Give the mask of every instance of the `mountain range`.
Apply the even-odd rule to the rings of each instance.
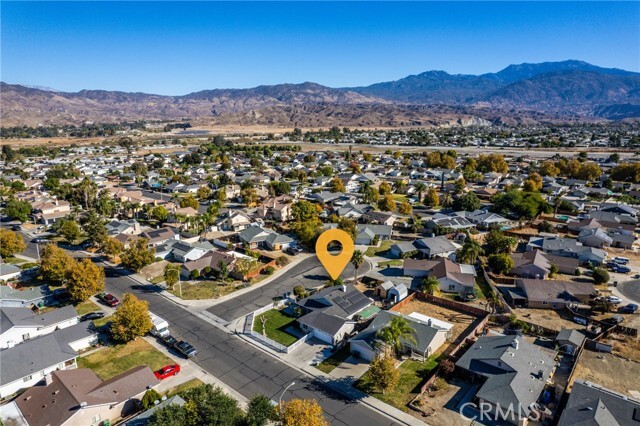
[[[56,91],[51,89],[1,83],[0,107],[3,126],[23,125],[78,124],[86,121],[101,122],[119,122],[127,120],[165,120],[188,119],[199,124],[226,124],[313,127],[336,125],[373,127],[378,126],[396,127],[401,126],[513,124],[523,123],[606,120],[622,120],[640,118],[640,73],[596,66],[582,61],[569,61],[511,65],[496,73],[477,75],[454,75],[441,71],[430,71],[389,82],[378,83],[364,87],[332,88],[313,83],[271,85],[245,89],[223,89],[205,90],[181,96],[170,96],[102,90],[83,90],[73,93]]]

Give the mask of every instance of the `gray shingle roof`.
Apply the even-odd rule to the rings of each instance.
[[[566,407],[557,426],[617,426],[636,425],[640,424],[640,401],[634,400],[624,395],[619,394],[592,383],[579,379],[574,382]]]
[[[44,327],[53,325],[77,317],[78,314],[74,307],[70,305],[40,314],[36,313],[28,308],[4,308],[0,309],[0,315],[2,323],[2,332],[6,331],[5,325],[16,326],[29,326]]]

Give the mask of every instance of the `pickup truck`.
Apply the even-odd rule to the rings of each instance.
[[[197,351],[192,345],[185,341],[181,341],[179,342],[174,344],[174,348],[186,357],[189,358],[195,356],[197,353]]]
[[[169,348],[175,347],[173,346],[177,343],[178,343],[177,339],[170,335],[163,335],[165,336],[160,336],[159,338],[162,343]]]

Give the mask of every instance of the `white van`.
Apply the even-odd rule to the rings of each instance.
[[[169,336],[169,326],[167,321],[151,312],[148,313],[150,317],[153,325],[150,332],[153,336],[160,337]]]

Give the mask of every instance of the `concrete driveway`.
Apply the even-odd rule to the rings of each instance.
[[[369,368],[370,364],[361,358],[352,355],[334,369],[330,374],[330,376],[345,383],[354,384]]]

